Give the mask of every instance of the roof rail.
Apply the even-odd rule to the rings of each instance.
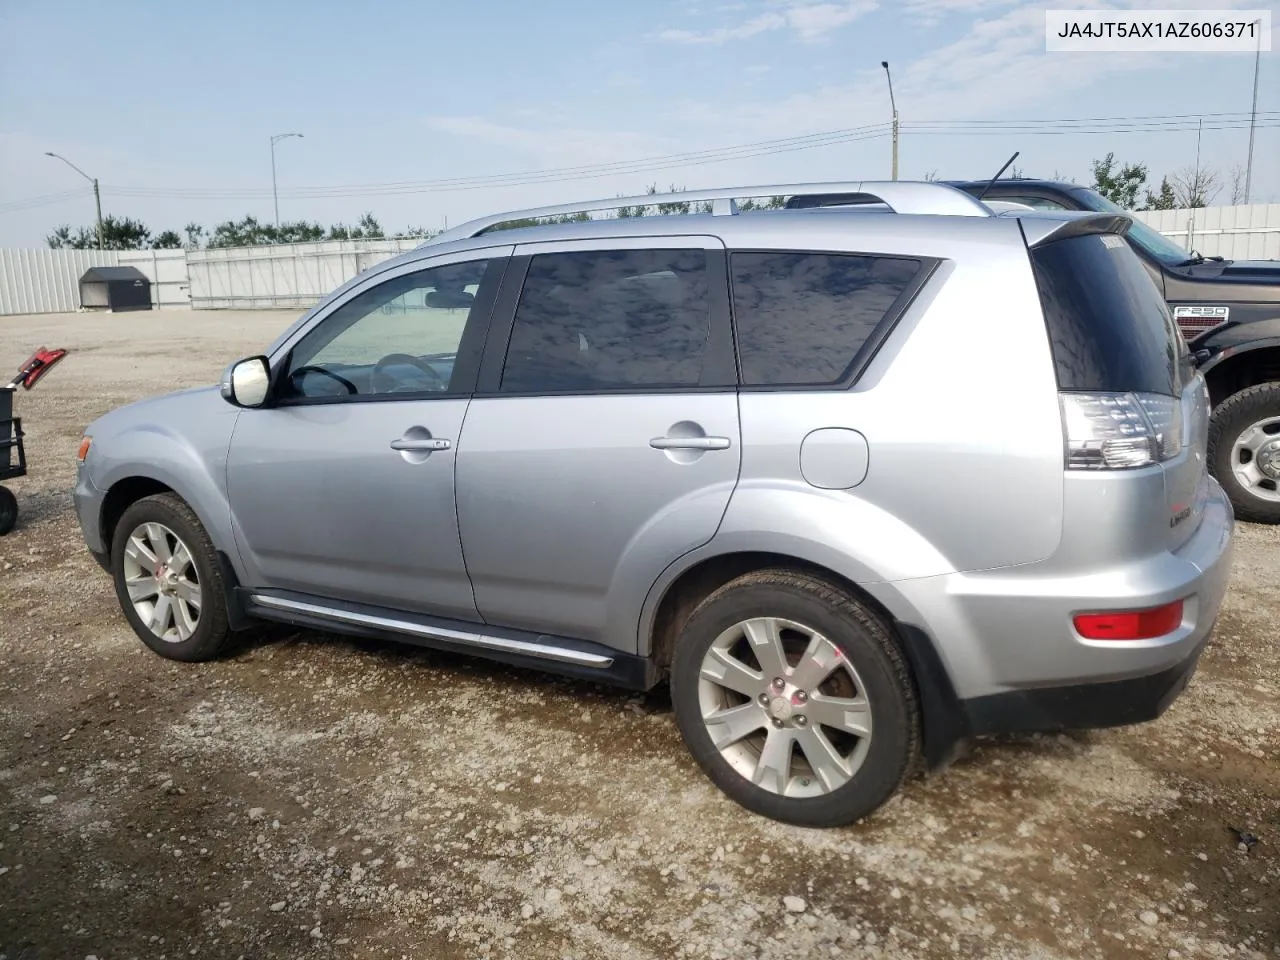
[[[776,196],[823,196],[833,194],[855,194],[869,202],[882,202],[895,213],[987,217],[993,214],[964,190],[939,182],[881,181],[840,182],[761,185],[707,189],[604,199],[516,210],[477,218],[445,231],[425,242],[423,246],[479,236],[495,226],[509,221],[585,213],[634,206],[651,206],[670,203],[711,203],[713,215],[733,215],[739,213],[735,199]]]

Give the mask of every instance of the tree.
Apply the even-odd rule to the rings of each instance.
[[[1216,172],[1208,168],[1186,167],[1174,172],[1170,175],[1177,208],[1198,208],[1207,206],[1222,188]]]
[[[111,250],[147,249],[151,244],[151,231],[140,221],[108,215],[102,219],[102,248]],[[45,239],[50,248],[93,249],[98,247],[97,224],[91,227],[80,227],[73,233],[69,225],[61,225]]]
[[[1242,165],[1235,165],[1230,172],[1230,205],[1237,205],[1246,203],[1245,191],[1246,171]]]
[[[329,228],[327,240],[383,239],[385,235],[380,224],[371,212],[366,212],[361,217],[354,228],[341,223],[333,225]]]
[[[205,235],[205,230],[202,226],[194,222],[189,222],[183,230],[186,235],[185,248],[189,250],[194,249],[199,249],[203,242]]]
[[[1146,191],[1145,201],[1141,209],[1148,210],[1160,210],[1173,209],[1177,207],[1177,202],[1173,188],[1166,175],[1161,182],[1158,194],[1153,194],[1150,190]]]
[[[96,248],[97,244],[96,231],[91,231],[84,227],[80,227],[73,235],[71,225],[63,224],[56,228],[46,239],[48,246],[53,249],[85,249]]]
[[[151,249],[181,249],[183,246],[182,238],[173,230],[165,230],[156,237],[151,244]]]
[[[1134,209],[1137,204],[1139,192],[1146,182],[1148,170],[1145,164],[1123,164],[1117,171],[1114,153],[1109,152],[1103,160],[1093,160],[1091,164],[1094,180],[1094,189],[1100,194],[1126,210]]]

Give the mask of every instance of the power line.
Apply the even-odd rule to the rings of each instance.
[[[406,195],[570,182],[712,164],[879,139],[889,134],[889,122],[884,122],[722,147],[653,156],[644,158],[489,175],[422,180],[296,188],[281,192],[291,199],[331,199]],[[1164,133],[1196,130],[1205,119],[1204,128],[1212,131],[1244,129],[1248,124],[1250,113],[1227,112],[1223,113],[1018,120],[923,120],[905,123],[902,128],[919,136],[1017,136]],[[263,188],[162,187],[108,186],[104,188],[120,197],[198,200],[259,200],[271,196],[271,191]],[[83,189],[0,203],[0,211],[9,212],[59,202],[85,194]],[[1259,113],[1257,126],[1268,127],[1280,126],[1280,112]]]
[[[8,201],[0,201],[0,212],[6,213],[66,202],[72,199],[82,198],[92,193],[91,188],[79,188],[71,190]]]
[[[888,123],[867,126],[697,152],[568,168],[424,181],[413,181],[294,189],[286,194],[295,198],[395,194],[486,188],[591,179],[623,174],[640,173],[790,152],[834,144],[881,138],[888,134]],[[269,196],[271,192],[254,188],[242,190],[222,190],[206,188],[144,188],[111,186],[112,193],[135,196],[165,196],[214,199]]]

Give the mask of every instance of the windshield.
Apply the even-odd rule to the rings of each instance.
[[[1137,246],[1164,264],[1170,266],[1181,264],[1190,258],[1189,252],[1180,246],[1136,218],[1132,218],[1132,226],[1126,236]],[[1099,212],[1129,215],[1131,213],[1091,189],[1081,189],[1072,192],[1074,196],[1088,209]]]

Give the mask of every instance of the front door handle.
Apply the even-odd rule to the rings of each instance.
[[[726,437],[712,436],[690,437],[664,437],[652,438],[649,443],[652,448],[660,450],[724,450],[730,448],[730,439]]]
[[[390,448],[397,451],[412,451],[423,452],[447,450],[451,447],[451,441],[443,438],[409,439],[402,438],[391,441]]]

